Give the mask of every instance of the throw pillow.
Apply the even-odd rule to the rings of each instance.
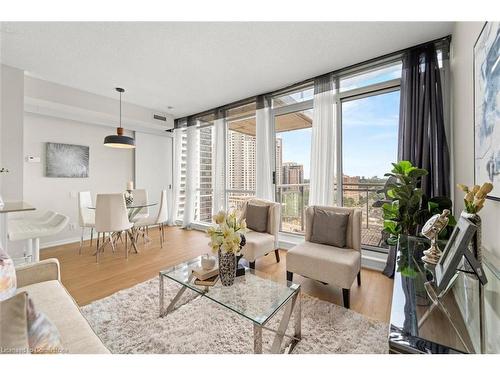
[[[0,354],[25,354],[29,353],[28,336],[27,313],[28,296],[26,292],[22,292],[0,302],[0,309],[1,313],[0,318]]]
[[[246,217],[247,228],[257,232],[267,232],[268,220],[269,206],[264,206],[248,204],[246,211]]]
[[[29,347],[32,354],[56,354],[64,352],[59,332],[55,325],[51,322],[45,314],[36,310],[33,301],[29,297],[27,306],[28,336]]]
[[[5,300],[13,296],[16,292],[16,286],[17,288],[16,279],[16,273],[14,263],[12,259],[8,255],[4,249],[0,247],[0,301]]]
[[[338,213],[319,208],[315,208],[314,213],[312,229],[311,242],[329,245],[342,248],[346,247],[346,241],[347,227],[350,214]]]

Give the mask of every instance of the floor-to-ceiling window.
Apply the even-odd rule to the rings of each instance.
[[[362,244],[366,247],[385,247],[382,212],[381,208],[374,207],[374,203],[384,197],[380,192],[384,187],[386,180],[384,174],[390,171],[392,162],[397,161],[399,110],[401,63],[397,62],[359,74],[340,79],[340,112],[342,161],[340,165],[342,178],[341,200],[343,206],[360,208],[362,212]]]
[[[256,183],[256,106],[254,102],[227,110],[226,115],[226,125],[227,129],[226,138],[226,201],[228,209],[239,209],[247,198],[255,195]]]
[[[281,215],[280,228],[281,232],[303,234],[305,229],[304,208],[308,205],[309,189],[309,179],[311,144],[311,131],[313,115],[312,105],[313,89],[309,84],[297,90],[274,97],[272,103],[274,119],[275,141],[275,175],[276,201],[281,203]]]

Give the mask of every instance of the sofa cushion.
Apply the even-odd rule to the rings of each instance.
[[[2,301],[10,298],[16,294],[16,273],[15,266],[13,261],[8,255],[4,249],[0,245],[0,301]]]
[[[57,354],[64,353],[64,349],[61,342],[60,334],[57,328],[43,312],[35,308],[32,298],[29,297],[27,306],[28,328],[28,337],[29,347],[32,354]]]
[[[339,213],[315,207],[314,212],[311,237],[310,241],[316,243],[329,245],[342,248],[346,247],[346,243],[347,227],[349,219],[349,214],[343,213]]]
[[[286,258],[286,267],[288,271],[302,275],[315,280],[335,285],[342,288],[349,289],[356,277],[361,265],[361,253],[352,249],[335,247],[328,245],[314,243],[306,241],[288,250]]]
[[[268,222],[269,206],[265,206],[259,205],[248,204],[246,210],[246,217],[245,217],[248,228],[254,231],[263,233],[267,231]]]
[[[246,239],[246,243],[242,250],[243,257],[248,261],[251,262],[255,261],[257,258],[265,255],[275,249],[274,243],[275,239],[273,235],[266,233],[257,232],[253,231],[248,231],[245,235]]]
[[[19,293],[6,300],[0,302],[0,353],[11,354],[22,354],[29,353],[28,338],[27,310],[28,298],[27,293]]]
[[[60,333],[62,345],[65,351],[76,354],[105,353],[110,353],[93,331],[88,323],[81,313],[77,305],[69,294],[59,281],[55,280],[51,280],[29,285],[18,289],[21,292],[27,292],[37,308],[45,314],[55,325]]]

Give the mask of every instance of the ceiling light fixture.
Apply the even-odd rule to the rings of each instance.
[[[124,130],[121,123],[122,101],[122,94],[125,90],[122,88],[114,88],[120,95],[120,105],[119,126],[117,129],[117,135],[110,135],[105,137],[104,141],[104,145],[109,147],[120,148],[135,148],[135,140],[128,136],[123,135]]]

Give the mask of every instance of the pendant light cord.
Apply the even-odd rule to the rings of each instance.
[[[119,123],[121,129],[122,126],[122,121],[121,123],[122,119],[122,93],[120,90],[120,114]]]

